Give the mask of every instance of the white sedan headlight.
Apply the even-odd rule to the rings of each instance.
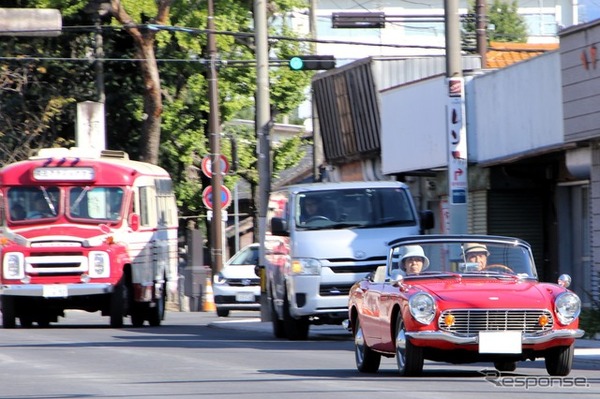
[[[218,273],[213,276],[213,283],[216,285],[223,285],[227,283],[227,279],[220,273]]]
[[[412,296],[409,300],[409,309],[413,317],[420,323],[426,325],[432,322],[435,316],[436,312],[436,304],[434,298],[430,295],[424,292],[420,292]]]
[[[311,258],[298,258],[292,260],[290,269],[288,273],[295,275],[320,275],[321,271],[321,264],[319,260]]]
[[[559,295],[555,300],[555,311],[560,323],[564,325],[567,325],[574,321],[579,315],[581,310],[581,302],[578,296],[571,292],[567,292]]]

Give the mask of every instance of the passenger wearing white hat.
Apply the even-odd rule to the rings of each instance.
[[[400,264],[403,271],[405,271],[407,275],[411,275],[418,274],[428,268],[430,263],[428,258],[425,255],[422,247],[418,245],[409,245],[404,248],[404,253],[400,260]]]
[[[487,259],[490,254],[485,244],[477,243],[467,243],[464,247],[464,251],[467,262],[478,263],[478,270],[483,270],[487,265]]]

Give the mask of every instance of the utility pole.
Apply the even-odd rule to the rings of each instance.
[[[320,132],[319,121],[314,93],[311,86],[311,112],[313,140],[313,181],[321,181],[320,171],[319,167],[322,161],[323,156],[322,155],[323,151],[322,138]],[[317,0],[310,0],[309,19],[309,30],[311,39],[316,39],[317,35],[316,13],[317,5]],[[310,45],[311,47],[311,54],[317,54],[316,45],[313,41]]]
[[[467,233],[468,178],[467,159],[467,144],[464,93],[464,80],[462,72],[462,61],[460,43],[460,17],[458,11],[459,0],[446,0],[445,4],[446,58],[446,72],[448,93],[447,114],[448,158],[448,217],[447,224],[448,233],[459,234]]]
[[[486,57],[487,49],[487,25],[486,0],[476,0],[476,35],[477,51],[481,58],[481,65],[482,69],[486,68],[487,61]]]
[[[269,137],[270,123],[269,72],[267,19],[267,0],[254,0],[254,18],[257,72],[256,81],[256,106],[255,127],[258,141],[257,150],[259,181],[258,202],[259,264],[261,272],[261,321],[270,321],[270,309],[266,289],[266,278],[265,241],[267,226],[266,220],[271,181],[270,164],[270,141]]]
[[[211,176],[212,196],[212,204],[213,214],[211,222],[212,232],[212,241],[213,273],[217,273],[221,271],[223,263],[223,230],[221,194],[222,194],[222,181],[220,145],[220,122],[218,100],[219,100],[216,61],[217,53],[215,35],[214,10],[214,0],[208,0],[208,19],[207,23],[208,35],[209,69],[208,73],[209,93],[209,126],[212,178]]]

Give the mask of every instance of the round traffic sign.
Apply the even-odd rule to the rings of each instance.
[[[212,161],[211,156],[205,156],[201,162],[201,168],[203,172],[207,177],[212,178]],[[220,160],[221,174],[224,175],[229,171],[229,163],[227,159],[224,155],[220,155]]]
[[[202,197],[203,202],[205,206],[209,209],[213,209],[213,197],[212,193],[213,189],[212,186],[208,186],[203,190]],[[221,209],[226,209],[231,203],[231,191],[225,186],[221,186]]]

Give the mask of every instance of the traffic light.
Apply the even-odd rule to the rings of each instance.
[[[295,71],[314,70],[328,70],[336,67],[336,62],[335,57],[331,55],[304,55],[300,56],[294,56],[289,59],[289,65],[290,69]]]

